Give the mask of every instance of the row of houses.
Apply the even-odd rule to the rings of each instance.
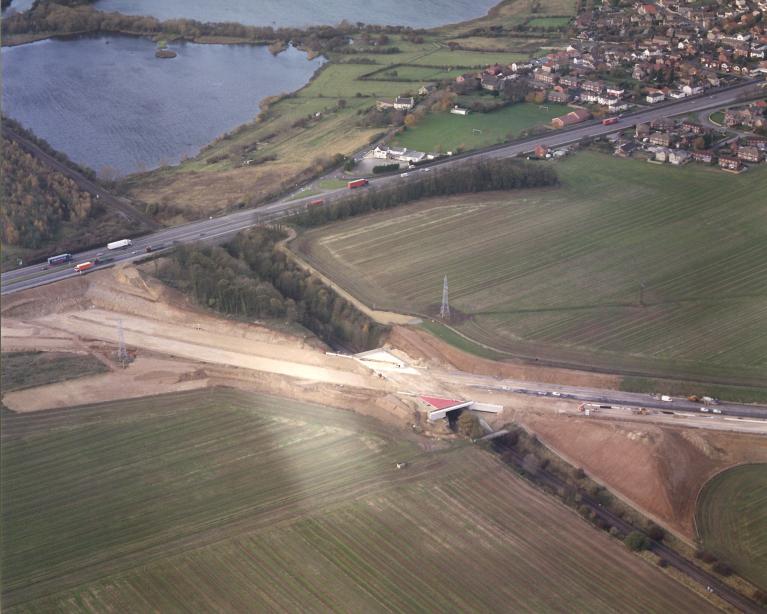
[[[717,164],[720,168],[730,171],[742,171],[747,164],[758,164],[764,161],[767,150],[767,136],[753,135],[742,137],[735,141],[717,145],[717,139],[722,140],[722,136],[693,121],[664,118],[649,123],[635,125],[633,136],[615,135],[614,154],[620,157],[631,157],[639,152],[655,162],[682,165],[692,161],[707,164]]]

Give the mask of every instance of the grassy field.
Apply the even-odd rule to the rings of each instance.
[[[3,353],[0,362],[1,383],[0,387],[4,393],[25,388],[29,388],[109,371],[107,367],[93,356],[59,352],[44,353],[40,352],[14,352],[12,353]]]
[[[551,119],[567,112],[567,106],[551,104],[544,106],[527,103],[519,103],[488,113],[473,113],[463,116],[448,113],[430,114],[414,127],[399,134],[394,140],[394,144],[432,153],[439,148],[445,151],[455,151],[459,146],[467,150],[495,144],[507,140],[510,135],[517,136],[522,131],[538,125],[548,124]]]
[[[2,441],[3,599],[6,612],[201,611],[612,611],[633,612],[710,609],[700,598],[627,551],[620,543],[585,523],[576,514],[528,485],[490,454],[472,446],[455,445],[430,453],[373,421],[351,413],[269,397],[214,390],[3,418]],[[407,469],[396,470],[395,461],[409,461]]]
[[[697,526],[704,547],[732,565],[738,573],[767,591],[767,464],[754,464],[733,468],[717,475],[705,485],[700,495],[696,517]]]
[[[537,17],[532,19],[527,22],[527,25],[534,28],[545,27],[543,28],[567,26],[571,19],[570,17],[561,17],[553,16],[551,17]]]
[[[561,188],[437,200],[351,220],[310,231],[296,244],[316,266],[361,298],[382,308],[432,314],[437,312],[444,274],[449,278],[451,306],[469,317],[454,324],[460,332],[501,352],[565,363],[732,384],[763,385],[767,371],[767,211],[760,203],[767,201],[767,167],[756,168],[736,177],[700,166],[664,167],[592,153],[580,153],[557,165],[562,182]],[[641,305],[640,285],[645,284]]]

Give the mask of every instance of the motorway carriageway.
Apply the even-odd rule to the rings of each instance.
[[[658,399],[649,394],[617,391],[612,390],[531,382],[515,380],[500,380],[491,376],[474,375],[459,371],[448,371],[443,374],[431,370],[432,375],[453,385],[458,384],[487,391],[511,393],[553,398],[560,398],[607,405],[620,405],[640,408],[642,407],[668,411],[690,413],[696,415],[714,415],[712,409],[721,410],[721,416],[767,419],[767,406],[726,403],[718,403],[714,405],[706,405],[676,398],[669,402]],[[702,406],[709,412],[701,412]]]
[[[315,196],[293,201],[281,200],[254,209],[240,211],[219,217],[210,218],[163,230],[136,239],[130,248],[110,252],[105,248],[74,254],[72,263],[45,270],[42,264],[33,265],[2,274],[0,294],[8,294],[29,288],[62,280],[79,274],[72,269],[75,264],[92,260],[102,253],[102,257],[113,257],[112,261],[98,265],[92,271],[121,262],[137,260],[145,256],[145,248],[150,245],[154,251],[169,250],[177,244],[200,241],[211,242],[222,242],[243,230],[258,224],[278,220],[304,208]],[[577,142],[585,137],[596,137],[620,131],[637,123],[645,123],[657,118],[683,114],[724,106],[736,102],[742,95],[755,87],[753,81],[701,97],[649,108],[630,115],[616,124],[606,126],[594,121],[568,129],[553,132],[487,150],[464,154],[455,158],[437,161],[432,165],[418,168],[409,174],[417,179],[419,173],[428,172],[431,167],[449,166],[474,160],[509,157],[531,152],[538,143],[545,142],[548,147],[558,147]],[[370,179],[370,186],[385,186],[391,183],[414,180],[396,175]],[[328,203],[348,195],[350,190],[342,188],[324,194],[322,198]],[[105,237],[105,242],[117,240],[124,237]]]

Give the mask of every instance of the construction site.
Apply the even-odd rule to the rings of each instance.
[[[511,421],[523,426],[566,459],[687,540],[693,539],[694,497],[708,478],[730,465],[767,460],[767,421],[708,415],[702,416],[638,407],[587,403],[566,392],[568,384],[584,391],[615,388],[614,376],[484,360],[462,353],[414,327],[394,326],[386,347],[356,355],[338,354],[302,328],[227,319],[199,308],[152,277],[146,268],[120,267],[17,293],[4,299],[2,310],[2,352],[39,352],[93,356],[108,369],[103,373],[5,393],[2,402],[12,412],[29,412],[223,386],[337,407],[372,416],[387,424],[432,440],[456,438],[449,424],[463,411],[476,411],[487,436]],[[537,382],[538,389],[514,387],[519,382]]]

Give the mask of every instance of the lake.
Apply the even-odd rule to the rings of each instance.
[[[200,148],[224,133],[254,118],[259,111],[259,102],[267,96],[294,91],[302,87],[325,60],[321,58],[307,60],[306,54],[291,48],[273,57],[265,47],[246,45],[211,45],[180,43],[170,46],[179,55],[173,59],[155,59],[155,44],[149,39],[121,36],[79,38],[72,40],[48,40],[2,49],[3,88],[2,99],[4,112],[77,162],[99,171],[108,166],[122,175],[167,164],[178,163],[184,156],[194,156]]]
[[[360,21],[372,24],[402,25],[420,28],[425,28],[464,21],[485,15],[500,0],[390,0],[363,3],[358,0],[288,0],[229,0],[218,2],[206,0],[99,0],[94,5],[97,9],[135,15],[151,15],[161,19],[189,18],[204,22],[237,22],[250,25],[297,27],[320,24],[333,26],[344,20],[354,23]]]

